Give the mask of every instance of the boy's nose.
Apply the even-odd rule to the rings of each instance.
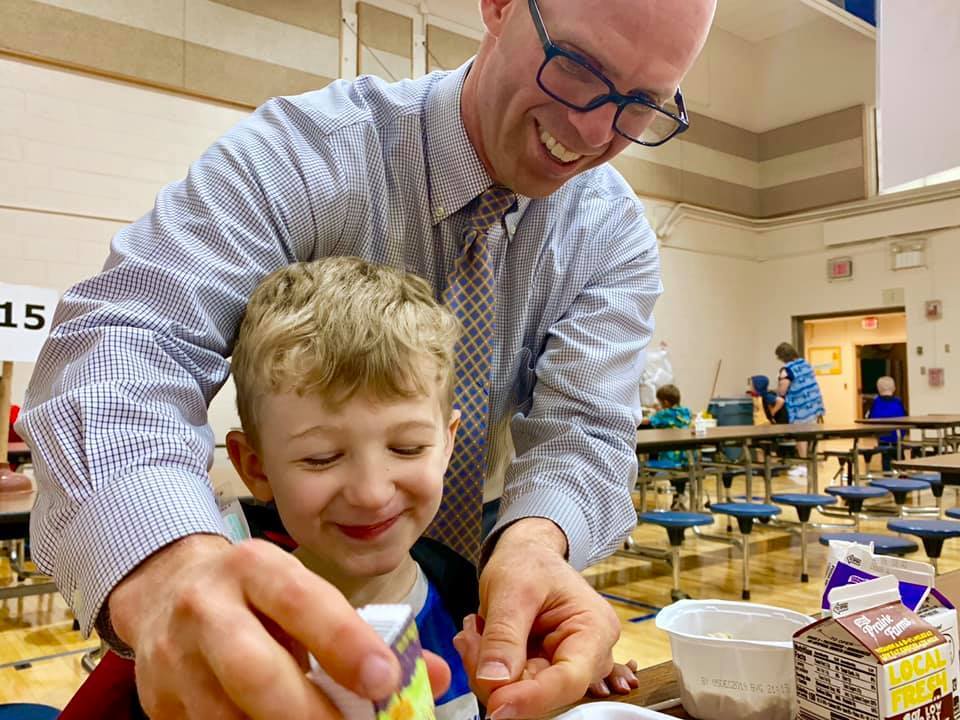
[[[344,497],[352,506],[372,509],[384,508],[392,498],[395,492],[395,484],[392,479],[390,468],[381,464],[366,463],[358,467],[354,477],[349,480],[344,490]]]

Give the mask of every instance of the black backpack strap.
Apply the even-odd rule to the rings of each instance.
[[[474,565],[454,551],[437,541],[424,537],[419,539],[411,550],[411,554],[421,567],[428,580],[434,585],[450,615],[459,628],[466,616],[477,612],[479,608],[479,587],[477,571]]]

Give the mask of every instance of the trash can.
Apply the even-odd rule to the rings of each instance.
[[[753,425],[753,399],[749,397],[725,398],[719,397],[713,399],[709,402],[707,410],[717,421],[718,426],[737,425]]]
[[[753,397],[746,397],[726,398],[719,397],[711,399],[706,410],[717,420],[718,426],[742,425],[753,425]],[[742,449],[735,447],[723,447],[722,450],[725,456],[732,462],[738,462],[742,455]]]

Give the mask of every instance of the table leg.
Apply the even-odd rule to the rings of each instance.
[[[698,512],[702,510],[702,484],[700,468],[701,456],[693,447],[686,450],[687,460],[687,465],[690,476],[688,490],[690,498],[690,504],[691,512]]]
[[[859,469],[859,437],[853,437],[853,448],[851,460],[851,485],[855,487],[859,485],[860,476]]]
[[[808,478],[808,493],[813,494],[818,494],[818,470],[817,453],[818,437],[813,437],[808,443],[808,463],[809,467]]]

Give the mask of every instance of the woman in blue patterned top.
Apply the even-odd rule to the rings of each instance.
[[[812,366],[802,357],[790,343],[784,342],[778,345],[775,351],[777,358],[785,364],[780,370],[778,378],[777,399],[771,412],[775,414],[785,406],[790,424],[822,422],[825,410],[821,392]],[[797,465],[788,472],[792,477],[805,477],[808,469],[803,465]],[[801,457],[806,457],[806,442],[797,442],[797,448]]]

